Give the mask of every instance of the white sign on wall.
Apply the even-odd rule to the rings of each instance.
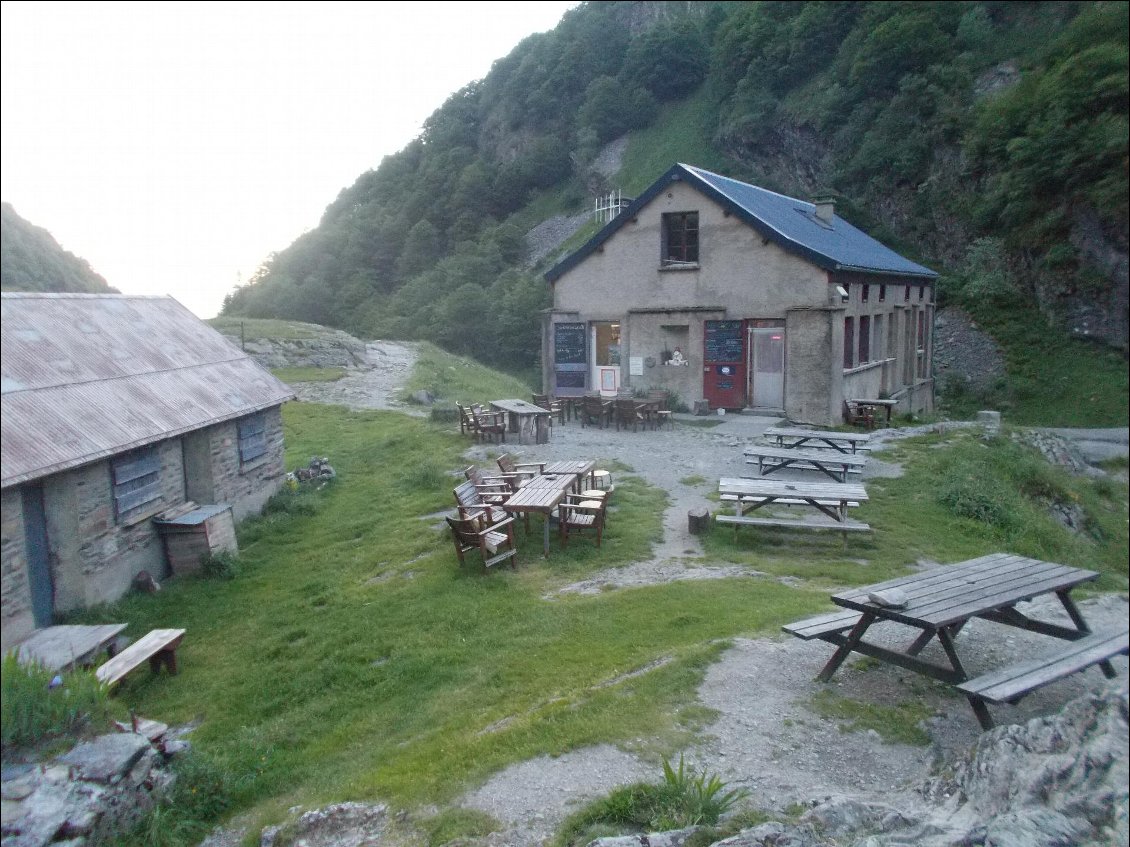
[[[629,365],[630,375],[635,376],[642,376],[644,372],[644,364],[643,357],[633,357],[629,357]]]

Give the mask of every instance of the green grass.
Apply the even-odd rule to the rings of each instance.
[[[528,401],[534,390],[532,386],[514,377],[503,374],[471,360],[453,355],[427,342],[420,342],[417,362],[400,396],[407,401],[418,389],[432,392],[438,405],[452,405],[457,401],[465,404],[477,402],[486,404],[491,400],[516,398]]]
[[[244,337],[251,339],[265,338],[294,340],[319,338],[334,330],[319,325],[295,321],[233,317],[215,317],[205,321],[219,332],[239,337],[242,328]]]
[[[285,367],[271,369],[271,373],[279,379],[286,383],[301,382],[330,382],[339,380],[345,375],[345,369],[337,367],[314,367]]]
[[[509,763],[607,741],[629,745],[648,737],[647,756],[674,751],[709,718],[693,696],[703,674],[733,636],[769,631],[820,606],[826,595],[767,582],[754,593],[741,581],[689,582],[545,602],[546,592],[604,569],[645,558],[658,534],[665,494],[620,471],[609,526],[600,550],[584,538],[542,560],[537,520],[528,539],[519,528],[520,568],[515,572],[459,571],[449,537],[428,516],[448,507],[466,440],[422,421],[393,413],[363,413],[313,404],[293,404],[283,410],[289,466],[315,454],[328,455],[339,475],[333,486],[288,496],[240,529],[240,574],[232,580],[172,579],[158,595],[135,596],[86,617],[126,621],[134,632],[158,626],[186,627],[178,677],[134,675],[120,689],[121,700],[140,713],[174,723],[203,719],[192,742],[231,778],[233,810],[250,810],[263,822],[279,821],[291,805],[376,797],[404,807],[449,801],[461,790]],[[615,681],[662,658],[672,659],[647,673]]]
[[[37,744],[78,731],[82,727],[102,728],[109,716],[108,694],[92,671],[78,670],[58,674],[35,663],[21,664],[14,653],[7,653],[0,663],[0,727],[5,748]]]
[[[673,165],[679,162],[725,173],[732,171],[732,164],[714,149],[710,129],[717,124],[717,105],[704,88],[684,99],[662,107],[650,127],[631,134],[616,180],[626,194],[633,197],[641,193]]]
[[[878,733],[885,742],[924,746],[930,744],[930,738],[921,725],[932,713],[930,706],[919,699],[907,700],[893,706],[889,706],[847,698],[829,690],[816,692],[809,704],[817,714],[840,722],[841,731],[854,732],[872,730]]]
[[[953,418],[970,418],[978,409],[991,408],[1000,410],[1005,421],[1017,425],[1072,427],[1126,426],[1130,418],[1130,373],[1124,353],[1092,342],[1068,338],[1058,329],[1049,328],[1045,319],[1033,310],[974,308],[970,309],[977,321],[1000,345],[1005,355],[1006,377],[997,385],[981,393],[950,392],[950,396],[943,395],[944,409]]]

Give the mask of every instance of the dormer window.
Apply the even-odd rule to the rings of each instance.
[[[663,214],[663,240],[660,263],[664,266],[673,266],[697,264],[699,260],[699,224],[697,212],[680,212]]]

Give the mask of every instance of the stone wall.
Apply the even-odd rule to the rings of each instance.
[[[0,584],[0,629],[2,633],[3,651],[7,651],[10,645],[22,639],[34,629],[34,624],[23,525],[21,489],[10,488],[3,491],[0,506]]]
[[[203,433],[186,438],[186,473],[189,498],[199,503],[227,503],[233,507],[233,515],[236,521],[260,512],[267,500],[279,490],[285,480],[283,432],[280,406],[262,411],[266,424],[267,454],[247,464],[241,463],[238,442],[238,420],[228,421],[209,428]]]

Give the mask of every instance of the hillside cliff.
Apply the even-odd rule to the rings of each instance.
[[[1028,320],[1034,304],[1050,326],[1127,348],[1127,3],[903,3],[857,2],[722,3],[614,2],[582,5],[566,14],[556,30],[526,38],[485,77],[454,94],[429,118],[419,138],[362,176],[327,207],[319,226],[264,263],[252,282],[229,295],[224,314],[306,320],[345,328],[360,335],[427,339],[499,367],[522,368],[538,357],[538,311],[550,302],[539,268],[528,269],[525,232],[554,215],[574,215],[590,206],[593,194],[615,187],[638,192],[678,159],[796,196],[835,190],[842,215],[907,255],[942,271],[941,299]],[[623,165],[612,175],[593,165],[604,144],[627,135]]]
[[[72,292],[116,292],[86,261],[63,249],[47,230],[32,224],[21,217],[10,203],[0,203],[0,286],[5,291]]]

